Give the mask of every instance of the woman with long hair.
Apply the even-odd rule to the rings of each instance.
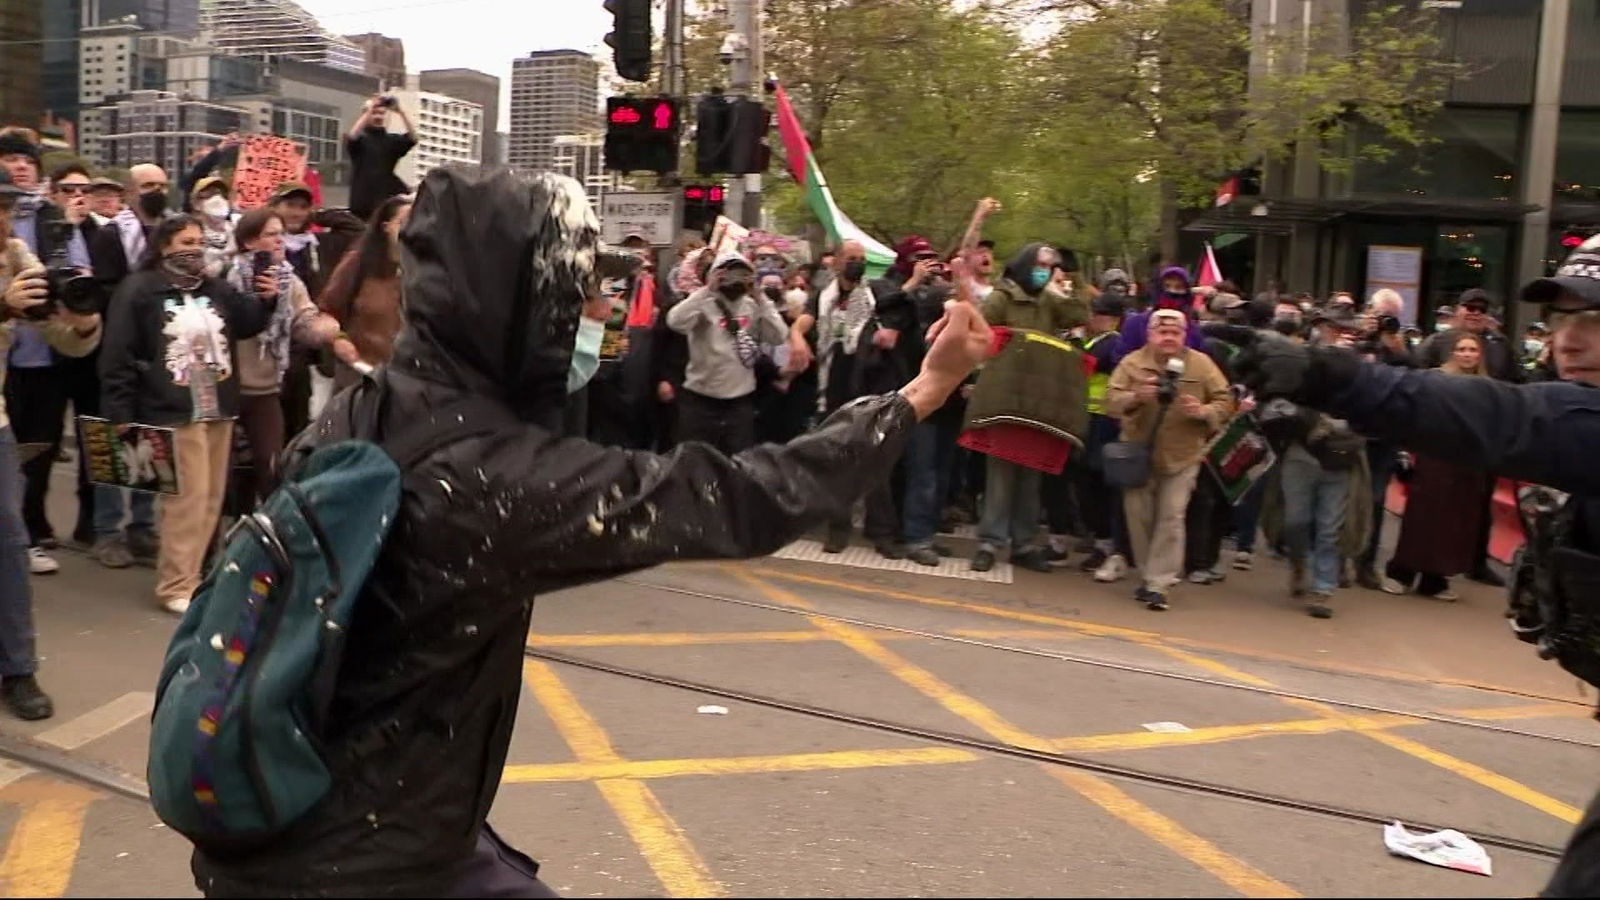
[[[1399,540],[1382,583],[1383,591],[1393,594],[1415,593],[1449,602],[1460,598],[1450,587],[1449,578],[1472,570],[1478,559],[1481,535],[1489,510],[1494,480],[1480,470],[1464,468],[1434,457],[1415,453]],[[1486,375],[1483,338],[1470,332],[1460,331],[1448,334],[1444,350],[1445,360],[1438,370],[1453,376],[1480,377]]]
[[[241,292],[248,290],[258,276],[270,277],[277,283],[280,300],[266,329],[259,336],[240,341],[238,364],[240,376],[240,422],[251,447],[252,475],[245,498],[261,500],[277,485],[277,458],[286,443],[286,425],[280,394],[290,362],[292,343],[311,348],[329,345],[339,359],[348,363],[359,358],[352,343],[343,335],[337,320],[316,308],[304,283],[286,259],[283,217],[271,207],[262,207],[245,212],[234,226],[235,261],[227,276],[228,283]]]
[[[170,612],[184,613],[200,580],[202,563],[220,516],[227,480],[234,421],[239,416],[241,391],[237,342],[260,334],[271,321],[279,296],[279,282],[262,273],[242,293],[226,281],[206,275],[206,239],[199,220],[186,214],[163,219],[149,239],[150,250],[139,271],[125,279],[111,302],[100,362],[103,414],[113,425],[139,424],[172,428],[177,458],[178,494],[162,497],[156,592],[159,603]]]
[[[394,343],[402,327],[399,235],[409,218],[412,200],[407,196],[397,196],[385,201],[374,213],[360,241],[339,263],[318,301],[321,309],[336,319],[353,344],[359,363],[380,367],[391,358]],[[349,364],[340,367],[336,377],[336,390],[356,381],[356,370]]]

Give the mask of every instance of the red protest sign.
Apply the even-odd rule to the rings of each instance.
[[[235,209],[248,210],[265,205],[283,182],[303,180],[307,155],[304,145],[287,139],[271,135],[252,135],[245,138],[241,147],[232,185]]]

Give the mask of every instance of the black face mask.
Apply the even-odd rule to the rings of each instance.
[[[148,218],[158,218],[166,211],[166,197],[163,192],[151,191],[140,195],[138,201],[140,211]]]
[[[845,264],[842,277],[845,280],[853,284],[858,283],[864,278],[866,271],[866,265],[864,261],[858,260],[851,260]]]
[[[764,293],[767,298],[774,302],[780,302],[783,298],[783,293],[781,289],[776,287],[769,286],[764,289]]]
[[[718,291],[726,297],[730,299],[736,299],[747,294],[751,286],[749,282],[741,281],[724,281],[718,287]]]
[[[1297,319],[1285,317],[1280,317],[1273,320],[1272,326],[1278,333],[1288,336],[1293,336],[1299,334],[1301,329],[1301,322]]]

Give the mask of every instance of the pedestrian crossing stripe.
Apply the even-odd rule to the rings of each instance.
[[[1011,584],[1013,580],[1013,567],[1008,563],[997,562],[989,572],[979,572],[971,570],[968,559],[960,557],[942,558],[938,566],[928,567],[906,560],[892,560],[885,558],[873,548],[852,546],[837,554],[825,553],[820,543],[814,540],[799,540],[772,554],[772,558],[828,565],[840,565],[849,567],[951,578],[998,584]]]

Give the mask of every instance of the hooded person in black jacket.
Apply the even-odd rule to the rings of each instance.
[[[951,305],[917,379],[896,393],[862,399],[787,446],[764,445],[730,457],[693,441],[664,456],[604,447],[561,436],[561,416],[580,305],[600,287],[595,271],[599,226],[580,186],[568,177],[435,169],[424,180],[402,239],[406,326],[384,376],[375,429],[390,436],[470,397],[503,424],[489,434],[452,443],[405,472],[401,509],[349,630],[324,745],[334,771],[334,792],[276,843],[247,855],[213,855],[197,848],[192,867],[207,896],[553,896],[536,878],[536,864],[507,847],[485,823],[501,779],[520,694],[525,644],[535,594],[597,581],[676,559],[751,557],[774,551],[855,497],[892,465],[914,423],[938,408],[987,350],[988,327],[972,304]],[[345,392],[290,450],[291,460],[345,436],[355,392]]]

